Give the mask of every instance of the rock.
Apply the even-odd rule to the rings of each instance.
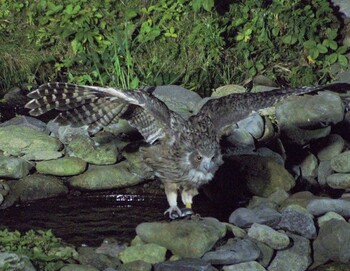
[[[154,177],[154,173],[152,169],[147,166],[143,161],[142,155],[139,151],[135,152],[126,152],[125,150],[122,154],[127,160],[129,163],[130,167],[130,171],[143,178],[144,179],[150,179]]]
[[[333,219],[332,220],[325,222],[320,229],[317,237],[313,243],[314,261],[313,268],[326,262],[330,260],[337,262],[346,263],[350,261],[350,224],[344,221]]]
[[[8,126],[13,125],[22,126],[37,130],[43,132],[45,132],[46,128],[46,124],[42,121],[38,119],[28,116],[18,116],[0,124],[0,127]]]
[[[228,266],[224,266],[222,270],[225,271],[265,271],[266,269],[256,261],[249,261],[251,262],[247,262],[233,265]]]
[[[228,231],[231,231],[235,237],[237,237],[241,238],[245,237],[247,233],[246,232],[246,231],[234,225],[228,223],[224,223],[226,226]]]
[[[69,142],[67,146],[68,150],[72,152],[72,156],[78,157],[87,162],[92,164],[99,165],[108,165],[116,163],[118,155],[118,150],[114,143],[110,142],[102,144],[95,142],[90,138],[86,136],[80,136],[73,139]]]
[[[350,151],[346,151],[336,156],[331,159],[331,166],[334,171],[342,173],[349,173],[350,171]]]
[[[323,128],[308,130],[310,129],[304,129],[293,126],[287,126],[289,127],[284,126],[283,128],[280,128],[281,134],[281,138],[283,138],[284,142],[286,142],[297,145],[305,145],[314,140],[319,140],[317,139],[323,138],[329,135],[331,131],[331,127],[329,126]]]
[[[139,176],[130,172],[130,164],[126,161],[124,161],[115,165],[101,166],[92,166],[84,173],[74,177],[70,178],[69,182],[71,186],[79,189],[98,190],[121,188],[136,185],[144,180]]]
[[[301,173],[301,176],[305,179],[307,179],[310,183],[314,183],[316,181],[314,181],[317,175],[318,167],[318,161],[316,157],[316,156],[311,153],[308,153],[301,163],[298,165],[300,169]]]
[[[304,129],[319,129],[324,127],[327,125],[335,124],[343,120],[344,116],[344,104],[338,94],[330,92],[319,92],[318,95],[292,96],[277,105],[276,106],[276,115],[277,121],[282,130],[285,127],[296,127]]]
[[[331,167],[330,161],[328,160],[322,160],[324,161],[320,161],[318,168],[318,174],[317,178],[319,185],[324,186],[326,185],[327,181],[327,177],[331,175],[333,173],[333,169]]]
[[[105,126],[104,131],[109,132],[115,135],[124,134],[128,134],[137,133],[137,129],[133,127],[129,124],[127,120],[121,119],[120,119],[116,122],[114,122],[110,124],[106,127]]]
[[[95,252],[99,254],[103,254],[107,255],[111,257],[117,258],[119,255],[119,253],[127,247],[126,244],[124,244],[112,238],[105,238],[100,246],[101,247],[96,248]]]
[[[49,176],[37,174],[33,174],[26,177],[18,181],[13,188],[14,193],[16,193],[21,201],[25,202],[40,199],[54,197],[64,194],[68,193],[68,187],[64,186],[61,180],[53,176]]]
[[[201,259],[182,259],[180,260],[172,261],[168,261],[163,263],[155,264],[154,267],[154,271],[181,271],[179,270],[188,271],[215,271],[216,269],[208,263],[205,261]]]
[[[313,217],[306,209],[298,205],[290,205],[281,212],[282,218],[280,222],[277,227],[281,229],[295,233],[309,239],[312,239],[316,237],[316,228],[314,224]]]
[[[87,164],[86,162],[79,158],[73,157],[66,157],[54,160],[42,161],[36,163],[36,169],[39,173],[44,174],[46,174],[58,176],[68,176],[77,175],[85,171]]]
[[[285,248],[289,245],[290,241],[287,235],[283,233],[275,231],[275,230],[268,226],[255,223],[254,223],[248,231],[248,236],[254,239],[264,243],[271,247],[272,248],[277,250]]]
[[[350,188],[350,173],[335,173],[333,174],[332,174],[326,178],[326,181],[329,186],[335,189],[346,189]]]
[[[239,227],[245,228],[250,226],[254,223],[257,223],[271,226],[276,225],[280,222],[281,216],[281,214],[275,210],[271,208],[263,207],[262,208],[258,207],[253,209],[241,208],[236,209],[230,216],[229,218],[229,222]]]
[[[201,257],[204,253],[212,248],[217,241],[225,235],[226,231],[225,225],[213,218],[204,218],[199,220],[191,220],[173,221],[169,223],[152,222],[150,223],[143,223],[137,226],[136,231],[141,240],[147,243],[154,243],[163,246],[172,251],[172,253],[184,258],[196,258]]]
[[[30,170],[33,166],[32,164],[23,159],[14,157],[9,157],[1,156],[0,154],[0,178],[4,178],[19,179],[24,177],[27,176]]]
[[[289,233],[288,232],[288,236],[293,240],[293,245],[287,249],[278,251],[275,257],[272,261],[268,268],[269,271],[305,271],[312,262],[311,255],[311,249],[309,240],[303,237]]]
[[[87,130],[87,125],[76,127],[72,127],[69,125],[61,125],[54,121],[55,120],[50,120],[47,124],[47,130],[50,134],[50,135],[59,139],[63,144],[67,144],[75,138],[80,137],[89,137],[89,134]]]
[[[270,263],[275,254],[274,248],[273,250],[270,246],[269,246],[261,242],[257,241],[255,241],[257,245],[261,252],[259,257],[258,260],[259,263],[266,268]]]
[[[152,269],[152,264],[142,261],[136,261],[132,262],[126,263],[120,266],[117,271],[151,271]],[[103,270],[106,271],[108,270]]]
[[[88,265],[69,264],[67,265],[66,265],[59,270],[61,271],[100,271],[96,268]]]
[[[318,226],[321,227],[323,226],[325,222],[332,220],[330,219],[342,220],[340,221],[345,221],[344,217],[343,217],[340,215],[334,212],[328,212],[322,216],[318,218]]]
[[[331,211],[335,212],[345,217],[349,217],[350,215],[350,201],[338,199],[329,199],[326,198],[322,199],[315,199],[310,201],[306,208],[312,215],[319,216]]]
[[[242,170],[238,173],[243,176],[247,183],[247,186],[250,192],[257,196],[267,197],[276,191],[282,189],[286,191],[290,190],[295,184],[294,179],[288,171],[273,159],[268,157],[264,157],[253,155],[240,155],[236,156],[230,157],[230,161],[231,160],[238,165],[237,166]]]
[[[145,245],[140,245],[127,247],[127,248],[119,253],[119,259],[124,263],[126,263],[140,260],[146,262],[153,264],[155,263],[164,262],[165,260],[165,255],[167,250],[165,247],[155,244],[143,244]]]
[[[4,153],[4,155],[8,155],[19,156],[26,160],[46,160],[55,159],[62,156],[62,153],[58,151],[61,147],[61,143],[55,138],[51,137],[44,133],[31,128],[26,127],[22,126],[10,125],[11,126],[0,127],[0,148]]]
[[[221,86],[217,88],[212,92],[211,97],[222,97],[230,94],[237,93],[243,93],[247,92],[247,89],[240,85],[239,85],[229,84],[231,85],[227,85]]]
[[[254,242],[249,239],[242,239],[234,238],[236,239],[231,239],[224,245],[218,248],[214,251],[206,252],[202,258],[202,259],[212,264],[217,265],[237,264],[238,263],[256,260],[260,255],[260,251],[258,246]]]
[[[344,149],[345,143],[344,139],[339,135],[337,134],[330,134],[325,140],[321,140],[321,145],[317,153],[317,156],[320,161],[329,160],[341,153],[342,150]]]
[[[282,209],[290,205],[298,205],[302,207],[306,208],[310,201],[314,199],[318,199],[319,197],[313,195],[311,192],[307,191],[301,191],[303,192],[298,192],[294,194],[293,194],[287,199],[281,203],[280,209]]]
[[[5,271],[9,270],[28,271],[36,271],[36,270],[28,258],[29,257],[19,255],[14,253],[6,252],[0,252],[0,270],[4,270]]]
[[[80,264],[84,265],[88,265],[96,268],[99,270],[103,270],[109,267],[113,267],[114,268],[118,267],[121,263],[120,262],[117,258],[115,258],[102,254],[96,253],[94,248],[90,247],[80,247],[79,246],[78,251],[79,254],[77,259]]]
[[[169,109],[176,112],[182,116],[186,118],[190,116],[193,113],[196,106],[202,99],[196,92],[190,91],[180,86],[172,85],[164,85],[166,86],[147,87],[144,89],[148,92],[150,92],[156,97],[162,101],[167,105]]]

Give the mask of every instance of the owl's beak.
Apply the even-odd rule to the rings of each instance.
[[[210,169],[211,159],[206,157],[205,157],[202,162],[202,166],[204,169],[208,171]]]

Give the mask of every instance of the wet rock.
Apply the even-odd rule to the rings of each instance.
[[[205,218],[197,220],[175,221],[168,223],[152,222],[154,223],[143,223],[137,226],[136,231],[141,240],[147,243],[154,243],[163,246],[172,251],[172,253],[184,258],[194,258],[201,257],[206,251],[210,250],[219,239],[225,235],[226,231],[225,225],[213,218]]]
[[[3,202],[6,195],[7,196],[9,192],[10,188],[8,184],[5,181],[1,180],[0,181],[0,206]]]
[[[258,196],[267,197],[276,191],[282,189],[286,191],[290,190],[295,184],[294,178],[291,175],[286,169],[273,159],[268,157],[264,157],[253,155],[241,155],[237,156],[230,157],[230,160],[237,164],[237,166],[242,170],[238,173],[245,177],[246,182],[247,180],[247,187],[251,193]]]
[[[167,250],[165,247],[155,244],[143,244],[145,245],[140,245],[127,247],[127,248],[119,253],[119,259],[124,263],[126,263],[140,260],[146,262],[153,264],[155,263],[164,262],[165,260],[165,255]]]
[[[20,156],[26,160],[46,160],[55,159],[62,156],[62,153],[58,151],[61,147],[61,143],[55,138],[51,137],[44,133],[31,128],[26,127],[22,126],[10,125],[11,126],[0,127],[0,148],[4,153],[6,155]]]
[[[271,226],[272,225],[277,225],[279,222],[281,218],[281,214],[275,210],[271,208],[265,207],[257,207],[253,209],[241,208],[236,209],[230,216],[229,218],[229,222],[239,227],[245,228],[250,226],[254,223],[262,224]]]
[[[155,264],[154,267],[154,271],[177,271],[181,270],[192,271],[213,271],[218,270],[205,261],[201,259],[180,259],[182,260],[172,261],[168,261],[163,263]]]
[[[313,217],[306,209],[300,206],[296,205],[290,205],[281,212],[282,218],[280,222],[277,227],[281,229],[289,231],[297,234],[309,239],[312,239],[316,237],[316,228],[314,224]]]
[[[288,233],[288,235],[293,241],[293,245],[287,249],[278,251],[275,257],[272,261],[268,268],[269,271],[305,271],[312,262],[311,257],[311,249],[309,240],[303,237],[294,234]]]
[[[340,154],[343,149],[344,149],[345,143],[344,139],[339,135],[337,134],[330,134],[325,140],[321,141],[322,147],[321,145],[320,149],[317,153],[317,155],[318,159],[322,161],[326,160],[330,160],[334,157]]]
[[[333,174],[332,174],[326,178],[327,184],[331,187],[337,189],[346,189],[350,188],[350,173],[335,173]]]
[[[324,161],[320,161],[318,169],[318,174],[317,178],[319,185],[324,186],[326,185],[327,181],[327,177],[331,175],[333,173],[333,169],[331,167],[330,160],[322,160]]]
[[[145,163],[143,161],[141,153],[137,151],[138,152],[123,152],[122,155],[126,158],[129,163],[130,167],[130,171],[143,178],[144,179],[152,179],[150,178],[154,177],[154,173],[152,169],[145,165]]]
[[[54,160],[42,161],[36,163],[36,169],[39,173],[44,174],[46,174],[58,176],[68,176],[77,175],[85,171],[87,164],[85,161],[79,158],[73,157],[66,157]]]
[[[342,173],[346,173],[350,172],[350,151],[346,151],[336,156],[331,159],[331,166],[334,171]]]
[[[124,161],[115,165],[101,166],[92,166],[85,172],[77,176],[72,177],[69,181],[71,186],[79,189],[98,190],[118,188],[121,188],[135,185],[143,181],[142,177],[136,175],[130,172],[130,164],[126,161]]]
[[[33,166],[32,164],[23,159],[14,157],[9,157],[1,156],[0,154],[0,177],[3,178],[19,179],[24,177],[27,176],[30,170]]]
[[[268,245],[272,248],[277,249],[282,249],[288,246],[290,242],[290,241],[287,235],[283,233],[277,231],[268,226],[255,223],[254,223],[248,231],[248,236],[252,238]]]
[[[59,270],[61,271],[100,271],[96,268],[88,265],[69,264],[67,265],[66,265]]]
[[[174,85],[163,85],[165,86],[147,87],[146,86],[145,90],[152,93],[156,97],[162,101],[167,105],[169,109],[178,113],[186,118],[190,116],[194,111],[196,106],[202,99],[196,92],[190,91],[180,86]]]
[[[37,174],[33,174],[26,177],[18,181],[13,188],[13,192],[18,196],[20,200],[24,202],[29,201],[46,198],[55,197],[64,194],[68,193],[68,189],[61,180],[53,176],[49,176]]]
[[[344,221],[333,219],[332,220],[325,222],[320,229],[317,237],[313,243],[314,257],[314,262],[313,267],[320,265],[330,260],[337,262],[345,263],[350,261],[350,224]]]
[[[60,125],[56,122],[54,120],[50,120],[47,124],[47,130],[51,136],[58,138],[63,144],[67,144],[75,138],[83,136],[88,137],[89,137],[89,134],[87,130],[87,125],[82,126],[78,127],[72,127],[69,125]]]
[[[46,128],[46,124],[43,122],[35,118],[28,116],[18,116],[0,124],[0,127],[8,126],[12,125],[16,125],[23,126],[33,129],[43,132],[45,132]]]
[[[334,212],[328,212],[322,216],[318,218],[318,226],[321,227],[323,226],[325,222],[332,220],[330,219],[342,220],[340,221],[345,221],[344,217],[343,217],[340,215]]]
[[[119,260],[116,258],[111,257],[103,254],[96,253],[94,248],[90,247],[79,247],[78,250],[79,255],[78,255],[77,259],[80,264],[85,265],[93,266],[99,270],[103,270],[109,267],[115,268],[119,266],[121,264]]]
[[[247,262],[233,265],[228,266],[224,266],[222,270],[225,271],[265,271],[266,269],[256,261],[249,261],[251,262]]]
[[[86,136],[80,136],[73,139],[69,142],[67,146],[68,150],[73,154],[70,155],[80,158],[85,161],[92,164],[99,165],[108,165],[116,163],[118,155],[118,150],[114,143],[112,142],[101,144],[94,141],[90,138]]]
[[[29,271],[36,271],[36,270],[28,258],[29,257],[19,255],[14,253],[4,252],[0,252],[0,270],[8,270]]]
[[[223,265],[231,264],[235,264],[243,262],[252,261],[256,260],[260,255],[260,251],[258,246],[254,242],[249,239],[242,239],[234,238],[236,239],[231,239],[224,245],[218,248],[214,251],[206,252],[202,258],[202,259],[214,265],[218,264]]]
[[[151,271],[152,269],[152,264],[142,261],[133,261],[135,262],[131,262],[123,264],[119,267],[117,268],[119,269],[115,271]],[[109,270],[105,270],[103,271],[107,271]]]
[[[331,211],[335,212],[345,217],[349,217],[350,215],[350,201],[338,199],[330,199],[324,198],[326,199],[315,199],[310,201],[306,208],[312,215],[319,216]]]

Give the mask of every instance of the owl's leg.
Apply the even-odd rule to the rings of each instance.
[[[195,188],[188,188],[190,189],[184,188],[181,193],[182,199],[183,202],[187,209],[192,209],[193,197],[197,195],[198,194],[198,190]]]
[[[169,217],[172,219],[177,219],[175,218],[181,217],[182,213],[178,206],[177,205],[177,196],[178,186],[176,183],[164,182],[165,193],[170,207],[164,212],[164,214],[169,213]]]

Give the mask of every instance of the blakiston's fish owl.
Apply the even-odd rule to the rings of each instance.
[[[267,92],[234,94],[209,100],[204,104],[198,113],[186,120],[176,113],[172,111],[161,101],[151,94],[142,90],[123,91],[118,89],[105,87],[85,86],[63,83],[50,83],[42,85],[28,95],[32,100],[25,106],[30,109],[30,115],[38,116],[52,109],[62,111],[55,120],[58,124],[75,126],[88,125],[89,134],[94,134],[117,118],[125,119],[140,132],[149,146],[141,150],[145,164],[152,168],[160,180],[164,183],[166,196],[170,207],[166,212],[172,218],[183,215],[177,204],[177,191],[181,190],[182,203],[191,210],[192,198],[198,193],[197,188],[210,181],[219,167],[223,163],[219,140],[230,131],[229,127],[234,127],[235,123],[244,118],[254,111],[272,106],[278,101],[288,96],[302,94],[327,89],[349,88],[349,84],[341,83],[326,86],[306,87],[290,89],[277,89]]]

